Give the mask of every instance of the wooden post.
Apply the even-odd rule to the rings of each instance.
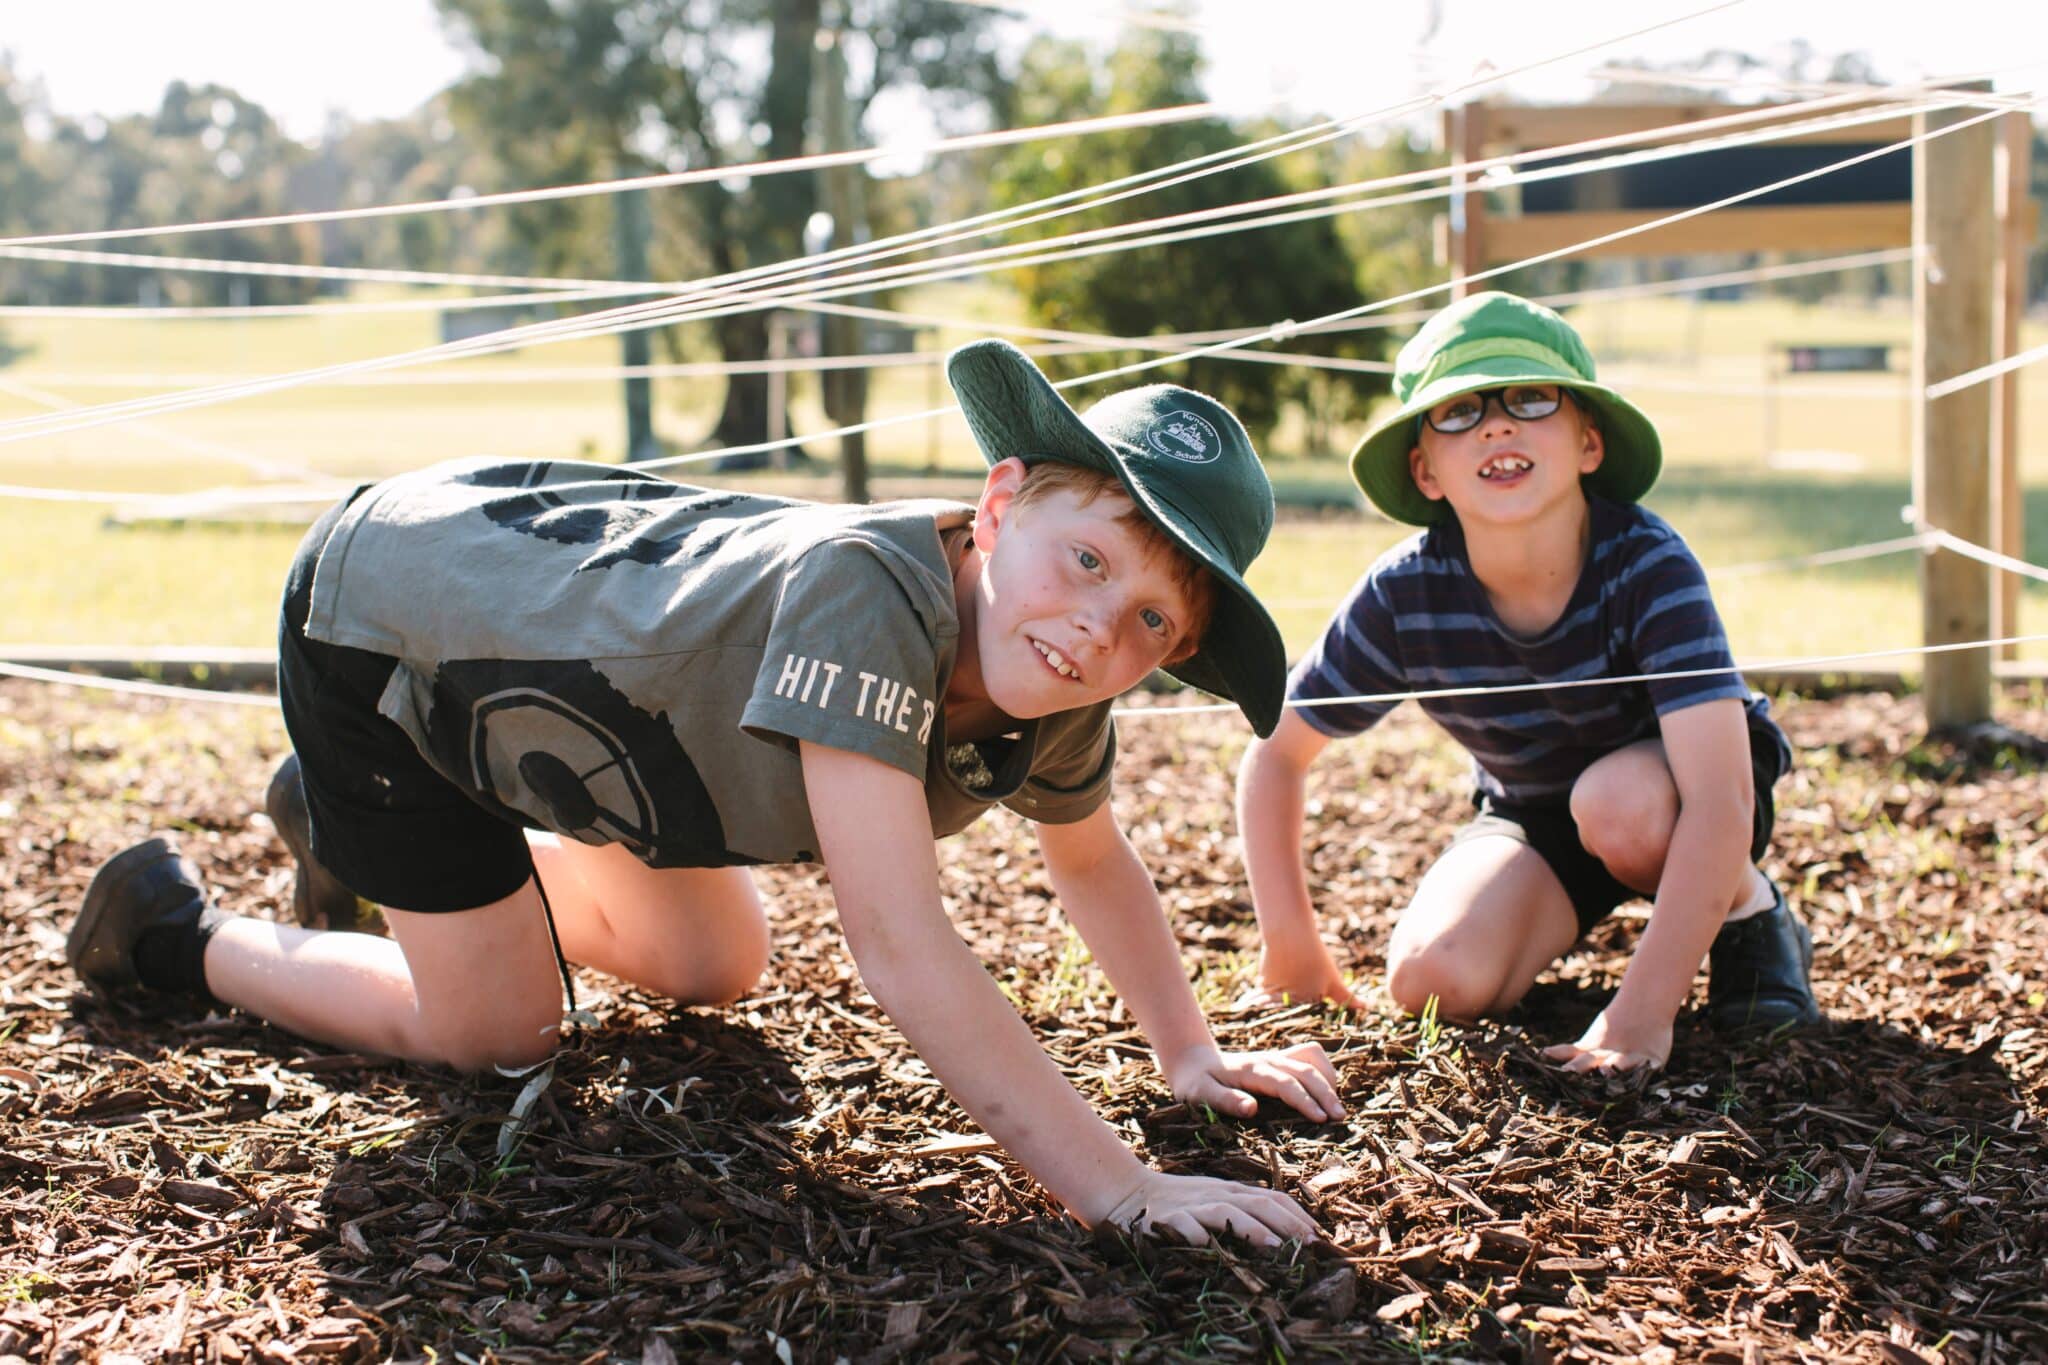
[[[1991,347],[1994,245],[1992,202],[1993,121],[1985,121],[1914,147],[1912,179],[1914,239],[1918,252],[1914,291],[1914,504],[1923,523],[1983,546],[1990,540],[1990,391],[1980,383],[1930,402],[1926,387],[1988,363]],[[1923,638],[1928,646],[1982,639],[1990,633],[1991,585],[1987,565],[1939,549],[1922,560]],[[1991,650],[1980,648],[1924,655],[1924,711],[1930,730],[1972,725],[1990,719]],[[1930,133],[1972,117],[1976,110],[1956,108],[1915,115],[1916,135]]]
[[[2029,114],[2014,111],[1996,122],[2001,131],[1996,167],[1996,190],[2000,236],[1994,318],[1994,359],[2006,359],[2020,350],[2020,323],[2025,309],[2029,247],[2028,198],[2031,173],[2032,128]],[[2020,478],[2019,372],[2012,372],[1991,380],[1992,548],[2015,558],[2025,558],[2024,501]],[[1992,606],[1992,634],[2001,637],[2019,634],[2020,576],[2003,572],[1997,574]],[[2017,644],[1999,646],[2000,658],[2017,658]]]
[[[848,151],[855,146],[854,114],[847,92],[847,69],[843,42],[846,5],[834,6],[830,26],[821,26],[816,35],[813,86],[814,112],[824,151]],[[866,240],[865,167],[843,164],[819,172],[822,205],[833,221],[833,247],[845,247]],[[865,422],[869,376],[863,368],[825,369],[820,377],[826,413],[836,427],[859,427]],[[841,498],[849,503],[865,503],[869,498],[866,433],[856,429],[840,436]],[[821,322],[828,355],[856,357],[865,353],[866,324],[860,319],[844,315],[826,315]]]
[[[1469,278],[1485,268],[1485,206],[1484,193],[1463,168],[1484,158],[1486,106],[1478,100],[1445,111],[1445,141],[1452,163],[1448,214],[1449,228],[1448,257],[1452,284],[1451,299],[1464,299],[1470,292]]]

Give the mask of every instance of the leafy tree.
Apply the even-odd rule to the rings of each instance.
[[[40,203],[47,193],[48,184],[39,167],[30,160],[31,142],[27,132],[27,121],[31,111],[25,91],[17,91],[11,67],[0,54],[0,205],[17,206]],[[0,333],[0,369],[11,363],[23,353]]]
[[[823,0],[437,0],[445,19],[468,50],[473,73],[452,92],[454,117],[505,163],[507,177],[535,186],[667,170],[725,166],[800,155],[807,149],[814,54],[821,25],[836,18],[847,28],[856,129],[880,96],[894,87],[916,88],[956,105],[984,103],[1001,86],[984,13],[938,0],[844,0],[841,14],[828,14]],[[804,225],[816,207],[813,178],[798,174],[702,183],[655,197],[652,267],[663,278],[729,272],[802,255]],[[577,198],[522,207],[513,218],[516,237],[544,269],[589,275],[592,262],[613,260],[613,205],[607,200]],[[767,385],[763,376],[734,376],[711,442],[742,445],[763,439],[768,426]],[[716,320],[717,350],[729,360],[765,355],[767,316],[753,311]]]
[[[1353,263],[1360,294],[1367,300],[1390,300],[1442,279],[1445,273],[1434,256],[1434,218],[1443,211],[1442,200],[1425,200],[1381,206],[1340,216],[1332,222]],[[1354,440],[1337,438],[1333,428],[1362,423],[1373,403],[1388,391],[1388,381],[1378,376],[1330,371],[1311,371],[1304,378],[1308,448],[1346,453]],[[1359,183],[1420,171],[1441,165],[1441,153],[1398,130],[1378,139],[1349,139],[1332,149],[1333,178],[1340,183]],[[1386,359],[1413,327],[1387,328],[1378,325],[1384,316],[1440,306],[1448,296],[1436,295],[1359,319],[1379,341],[1356,352]]]
[[[140,223],[221,220],[263,216],[291,208],[288,186],[293,172],[307,157],[306,149],[285,135],[265,109],[224,86],[172,81],[152,120],[123,119],[99,145],[103,165],[119,157],[120,175],[103,178],[128,194],[111,207],[114,215]],[[314,291],[309,281],[246,276],[222,277],[175,273],[164,276],[164,298],[173,303],[269,303],[302,301]],[[302,227],[218,230],[204,235],[204,253],[224,258],[310,264],[318,260],[318,230]],[[130,169],[138,160],[144,164],[139,174]]]
[[[499,163],[462,132],[450,115],[448,98],[442,94],[404,117],[332,126],[292,178],[291,203],[304,208],[359,207],[446,199],[466,191],[487,192],[507,187]],[[349,220],[319,225],[320,258],[325,264],[518,273],[523,264],[503,213],[458,211]]]
[[[306,151],[284,135],[260,107],[219,86],[171,83],[155,115],[132,115],[115,120],[58,118],[41,107],[40,97],[0,65],[0,231],[10,235],[260,216],[285,208],[289,179]],[[6,298],[60,304],[130,303],[138,297],[137,276],[129,271],[96,266],[22,262],[0,290]],[[298,300],[311,290],[305,281],[166,272],[142,278],[141,296],[173,303],[260,303]],[[204,251],[224,258],[295,262],[314,260],[318,241],[308,232],[268,229],[216,232],[204,238]]]
[[[1320,219],[1021,268],[1012,274],[1036,322],[1058,328],[1137,336],[1246,327],[1322,315],[1355,305],[1363,299],[1354,266],[1331,219]],[[1186,35],[1146,32],[1126,40],[1102,63],[1076,44],[1041,39],[1025,51],[1010,121],[1041,123],[1201,100],[1198,49]],[[998,205],[1016,205],[1243,144],[1263,132],[1209,120],[1019,147],[998,162],[991,187]],[[1262,445],[1287,406],[1333,384],[1373,386],[1369,375],[1315,381],[1308,369],[1203,357],[1161,373],[1226,401]],[[1266,198],[1305,187],[1276,159],[1189,181],[1083,214],[1053,219],[1027,230],[1040,236]],[[1384,344],[1376,332],[1297,336],[1287,348],[1326,354],[1375,356]],[[1049,367],[1068,375],[1102,367],[1112,360],[1100,354],[1048,361]]]

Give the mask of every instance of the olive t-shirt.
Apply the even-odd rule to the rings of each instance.
[[[923,780],[935,835],[957,832],[998,801],[1036,822],[1078,821],[1106,801],[1116,745],[1107,702],[1022,724],[1013,739],[949,746],[942,705],[960,642],[952,576],[972,509],[932,499],[847,507],[688,486],[614,467],[582,463],[464,461],[405,475],[365,490],[335,525],[316,566],[306,633],[312,638],[397,659],[378,709],[404,729],[434,768],[490,810],[589,843],[622,843],[654,867],[814,861],[818,847],[796,745],[801,739],[870,756]]]

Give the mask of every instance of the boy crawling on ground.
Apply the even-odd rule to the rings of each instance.
[[[982,341],[954,353],[947,371],[991,468],[976,508],[932,500],[835,507],[679,485],[616,468],[568,463],[458,463],[365,487],[315,524],[287,579],[280,644],[280,700],[296,753],[272,784],[269,810],[298,860],[301,920],[351,923],[357,895],[383,906],[393,937],[282,926],[210,908],[193,865],[158,838],[116,856],[93,880],[67,946],[78,974],[105,986],[193,992],[336,1046],[473,1069],[536,1063],[557,1044],[560,957],[690,1004],[730,1002],[751,989],[770,957],[763,908],[745,864],[823,861],[864,984],[962,1106],[1084,1223],[1170,1229],[1195,1243],[1223,1230],[1263,1245],[1315,1232],[1301,1208],[1278,1191],[1149,1170],[1063,1078],[948,922],[932,843],[1000,802],[1033,821],[1064,909],[1142,1024],[1175,1095],[1245,1116],[1268,1094],[1321,1121],[1341,1114],[1329,1061],[1313,1042],[1282,1052],[1222,1053],[1198,1008],[1149,876],[1111,817],[1112,701],[1158,666],[1238,702],[1259,731],[1271,731],[1285,675],[1278,633],[1241,578],[1271,529],[1272,497],[1254,451],[1231,413],[1203,395],[1165,385],[1117,393],[1080,418],[1015,347]]]
[[[1550,310],[1504,293],[1484,293],[1444,309],[1398,355],[1393,385],[1399,408],[1354,450],[1353,477],[1389,517],[1430,528],[1379,558],[1290,677],[1290,708],[1273,734],[1252,746],[1239,773],[1239,815],[1262,942],[1261,986],[1269,995],[1356,1002],[1318,933],[1301,858],[1306,770],[1331,738],[1365,731],[1397,703],[1317,700],[1472,688],[1420,703],[1476,760],[1475,814],[1424,877],[1395,927],[1387,953],[1389,993],[1403,1009],[1468,1018],[1513,1007],[1541,971],[1622,901],[1649,895],[1653,912],[1614,998],[1578,1041],[1547,1050],[1571,1070],[1661,1067],[1701,958],[1711,958],[1708,1016],[1721,1029],[1814,1022],[1819,1016],[1808,982],[1812,940],[1758,866],[1774,822],[1770,790],[1791,756],[1765,700],[1741,684],[1697,560],[1669,525],[1636,504],[1661,469],[1659,435],[1635,406],[1595,380],[1594,361],[1576,331]],[[1661,673],[1645,683],[1600,680]]]

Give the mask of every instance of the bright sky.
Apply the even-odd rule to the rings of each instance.
[[[96,0],[92,3],[0,0],[0,42],[21,75],[42,82],[59,113],[118,113],[152,108],[169,80],[218,81],[263,104],[297,137],[314,138],[332,108],[362,118],[404,113],[459,74],[462,65],[428,0],[357,0],[344,7],[315,6],[288,0]],[[1583,0],[1570,4],[1484,0],[1192,0],[1189,20],[1208,34],[1214,94],[1237,108],[1267,110],[1282,102],[1300,112],[1353,113],[1464,79],[1485,63],[1502,69],[1705,8],[1714,0]],[[2048,5],[2000,0],[1945,0],[1937,7],[1856,0],[1751,0],[1560,64],[1557,73],[1520,80],[1511,90],[1518,97],[1568,101],[1591,91],[1583,72],[1603,61],[1673,61],[1722,46],[1773,57],[1802,39],[1819,53],[1863,51],[1886,79],[1989,71],[2031,59],[2033,68],[2005,70],[1995,78],[2001,90],[2039,89],[2048,83]],[[1005,0],[1003,7],[1031,17],[1025,23],[1070,36],[1110,36],[1124,0]]]

